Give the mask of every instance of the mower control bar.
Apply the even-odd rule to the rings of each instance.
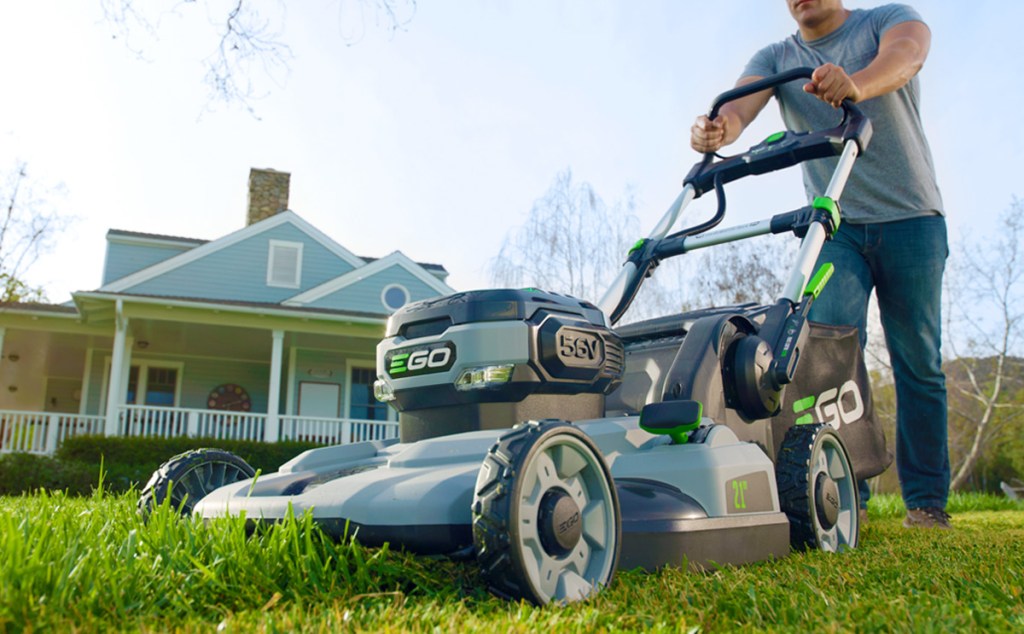
[[[692,184],[698,197],[712,188],[717,178],[724,184],[749,175],[762,174],[792,166],[808,160],[839,155],[848,141],[854,140],[862,153],[867,146],[873,133],[871,125],[860,109],[849,100],[845,100],[842,104],[844,115],[839,125],[833,128],[811,132],[781,132],[770,136],[744,153],[714,161],[716,155],[712,153],[705,154],[703,160],[694,166],[684,180],[684,184]],[[813,68],[799,68],[747,84],[724,93],[717,98],[709,114],[709,118],[714,119],[722,106],[731,101],[799,79],[811,78]]]
[[[746,176],[771,172],[813,159],[842,155],[825,196],[837,200],[842,191],[854,160],[868,145],[872,131],[870,122],[852,102],[845,100],[842,105],[845,117],[836,128],[811,132],[783,132],[772,135],[742,154],[715,161],[716,155],[708,152],[691,170],[684,181],[684,188],[648,237],[635,244],[619,273],[598,304],[610,324],[616,323],[630,306],[643,282],[662,259],[675,256],[693,249],[769,232],[777,228],[766,222],[722,232],[706,240],[701,239],[724,218],[726,205],[723,184]],[[799,301],[817,254],[829,231],[820,222],[810,222],[797,265],[783,295],[795,304]],[[812,68],[798,68],[741,86],[721,94],[713,104],[709,116],[715,118],[721,107],[731,101],[799,79],[811,78]],[[718,210],[713,218],[698,225],[669,234],[687,204],[713,188],[718,196]]]

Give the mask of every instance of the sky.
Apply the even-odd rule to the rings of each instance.
[[[360,16],[352,0],[258,1],[292,52],[287,69],[252,75],[259,96],[246,108],[209,103],[202,62],[217,44],[209,22],[223,0],[183,4],[161,16],[155,36],[138,30],[126,41],[104,20],[100,0],[8,0],[0,3],[0,175],[23,160],[35,184],[53,189],[52,204],[73,222],[25,276],[55,303],[100,286],[108,228],[213,240],[245,226],[247,176],[252,166],[291,172],[290,208],[358,256],[381,257],[398,250],[417,261],[444,264],[454,289],[489,287],[488,264],[561,170],[571,169],[576,181],[588,181],[609,205],[633,191],[645,235],[677,195],[687,170],[700,158],[688,145],[689,127],[719,93],[731,87],[753,52],[796,31],[782,0],[420,0],[407,25],[395,32],[376,26],[372,16]],[[933,33],[932,51],[921,74],[924,118],[955,243],[964,232],[995,232],[997,218],[1023,190],[1024,128],[1019,122],[1024,86],[1023,2],[1015,0],[912,0]],[[731,190],[727,226],[764,218],[805,204],[797,170],[739,181]],[[734,147],[739,151],[783,126],[772,104]],[[710,212],[709,201],[700,199],[690,217]],[[847,0],[847,9],[873,6],[879,3]]]

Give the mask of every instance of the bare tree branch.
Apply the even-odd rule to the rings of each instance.
[[[50,199],[51,195],[64,193],[61,187],[41,187],[30,178],[26,162],[17,162],[0,183],[0,202],[4,214],[0,222],[0,302],[6,302],[23,300],[40,301],[46,299],[42,289],[30,287],[24,280],[24,276],[41,254],[53,247],[54,237],[65,229],[69,221],[57,212]]]
[[[1008,426],[1018,422],[1022,405],[1008,401],[1008,380],[1020,381],[1020,359],[1024,318],[1024,266],[1022,241],[1024,237],[1024,206],[1016,198],[1000,219],[1000,231],[996,239],[968,240],[962,244],[946,281],[947,311],[947,345],[956,360],[948,365],[947,378],[950,399],[951,449],[954,472],[951,483],[952,489],[960,488],[972,477],[974,469],[992,439]]]
[[[637,235],[634,202],[630,193],[610,209],[588,183],[574,183],[571,170],[567,169],[558,174],[546,194],[535,202],[524,225],[506,238],[498,254],[490,263],[491,279],[496,284],[510,286],[534,286],[594,301],[614,275],[631,236]]]
[[[99,0],[105,20],[113,32],[113,37],[124,42],[126,47],[139,58],[147,58],[146,50],[159,38],[163,21],[171,16],[181,19],[205,13],[210,36],[209,53],[199,49],[197,54],[202,56],[205,73],[202,80],[209,90],[207,110],[215,103],[241,107],[256,116],[253,101],[266,96],[271,91],[263,87],[269,82],[280,88],[290,72],[291,48],[282,38],[287,6],[283,0],[152,0],[146,3],[135,0]],[[416,0],[337,0],[339,8],[339,23],[357,28],[359,35],[341,37],[350,46],[363,38],[367,20],[393,33],[407,26],[415,12]]]

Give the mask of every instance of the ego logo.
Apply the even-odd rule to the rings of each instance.
[[[388,375],[397,378],[444,371],[450,369],[454,363],[456,357],[454,344],[450,342],[412,348],[395,350],[388,353],[385,358]]]
[[[848,424],[858,420],[864,415],[864,402],[858,384],[853,380],[849,380],[839,388],[831,388],[816,396],[810,396],[796,401],[793,405],[793,412],[797,414],[807,412],[796,419],[795,424],[799,425],[811,423],[817,421],[828,424],[838,431],[841,424]],[[814,413],[809,412],[813,407]]]
[[[577,511],[567,519],[561,522],[557,526],[557,530],[559,535],[565,534],[579,523],[580,517],[580,513]]]

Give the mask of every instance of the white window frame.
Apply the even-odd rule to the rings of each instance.
[[[396,288],[401,290],[405,294],[406,300],[403,306],[405,305],[412,301],[411,294],[409,291],[404,285],[396,283],[392,283],[383,288],[380,295],[380,300],[383,307],[390,312],[398,311],[402,306],[396,307],[389,306],[386,300],[386,296],[389,290]]]
[[[173,369],[177,370],[174,403],[173,407],[177,408],[181,406],[181,394],[183,381],[184,367],[184,362],[151,360],[140,360],[132,359],[131,367],[139,367],[139,377],[136,392],[136,401],[144,397],[149,367]],[[108,395],[112,359],[109,355],[105,360],[105,369],[100,401],[100,412],[106,411],[106,399]],[[145,404],[136,402],[137,403],[125,403],[128,405]]]
[[[352,400],[351,396],[352,376],[353,369],[368,369],[376,373],[376,361],[372,359],[367,360],[363,359],[347,359],[346,364],[344,387],[344,398],[342,414],[342,418],[349,420],[351,417],[351,406]],[[381,404],[386,407],[387,415],[386,421],[396,422],[398,418],[395,408],[385,403]]]
[[[266,282],[269,287],[292,288],[299,288],[301,282],[303,254],[303,243],[278,240],[269,240],[268,253]],[[296,253],[296,260],[295,275],[293,279],[289,281],[275,280],[274,275],[277,262],[277,254],[283,249],[293,249]]]

